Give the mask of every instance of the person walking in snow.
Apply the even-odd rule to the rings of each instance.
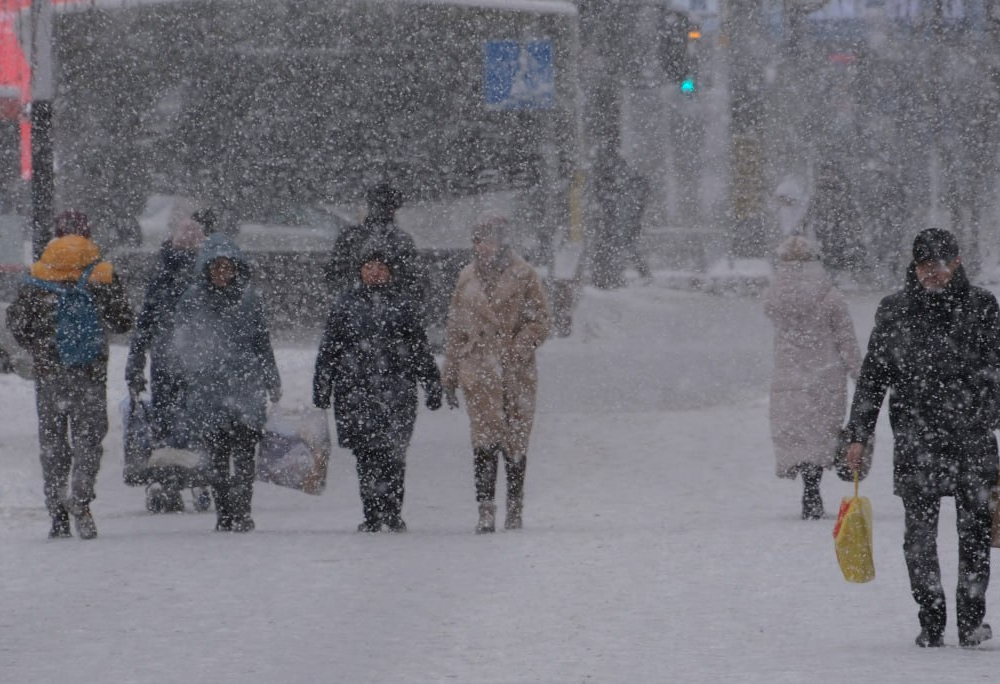
[[[184,378],[173,363],[174,355],[170,353],[170,342],[177,303],[194,278],[194,264],[199,248],[205,238],[206,226],[201,222],[210,223],[211,210],[201,210],[189,216],[183,214],[175,217],[170,238],[161,245],[158,264],[147,286],[131,343],[125,371],[126,383],[135,402],[147,386],[145,372],[147,353],[149,357],[151,406],[150,419],[154,443],[162,443],[171,437],[184,405]],[[181,494],[182,483],[169,480],[152,484],[147,492],[147,501],[155,502],[152,509],[166,512],[183,510],[184,504]],[[208,492],[201,488],[201,495],[207,497]],[[174,442],[171,446],[185,446]]]
[[[975,646],[993,635],[985,621],[986,593],[990,578],[991,492],[998,482],[998,449],[994,430],[998,425],[998,374],[1000,370],[1000,310],[994,294],[970,284],[962,265],[958,242],[951,232],[931,228],[916,235],[903,289],[881,300],[853,399],[848,427],[851,443],[845,460],[854,471],[859,469],[865,444],[872,435],[885,394],[889,392],[889,416],[894,436],[893,490],[902,500],[905,517],[903,549],[921,629],[915,643],[922,647],[942,646],[947,613],[937,549],[937,532],[941,497],[954,497],[959,545],[958,552],[957,625],[960,646]]]
[[[834,285],[819,260],[818,250],[812,242],[800,236],[791,236],[778,247],[774,283],[765,295],[764,310],[774,325],[774,364],[770,394],[770,424],[778,477],[792,479],[799,475],[803,481],[802,519],[820,519],[825,514],[819,487],[824,470],[833,466],[837,442],[847,407],[847,377],[857,378],[861,362],[860,350],[846,301]]]
[[[77,533],[81,539],[93,539],[98,533],[89,505],[96,498],[95,485],[103,454],[102,443],[108,429],[106,385],[108,356],[107,333],[123,334],[132,328],[133,318],[124,290],[111,263],[102,260],[99,248],[90,238],[91,228],[87,216],[80,211],[68,210],[56,217],[54,236],[34,265],[7,312],[6,321],[17,343],[31,353],[34,367],[36,403],[45,503],[52,522],[49,537],[54,538],[70,537],[70,514],[75,520]],[[91,332],[99,337],[100,351],[89,360],[71,358],[67,348],[59,344],[60,292],[80,285],[86,275],[83,286],[90,295],[100,326]]]
[[[803,219],[803,234],[813,238],[819,243],[821,259],[825,267],[832,272],[846,271],[855,279],[862,275],[867,267],[865,255],[863,222],[850,179],[838,163],[828,160],[821,165],[816,181],[816,186]]]
[[[418,313],[422,315],[427,288],[427,277],[423,263],[410,235],[398,227],[395,220],[396,214],[403,204],[403,197],[400,191],[387,183],[380,183],[371,187],[366,193],[367,213],[362,225],[347,227],[337,238],[333,248],[333,256],[324,271],[325,279],[334,293],[339,294],[360,284],[361,259],[375,248],[385,254],[394,264],[394,288],[412,298],[416,304]]]
[[[180,431],[192,445],[199,445],[208,453],[211,461],[211,486],[217,514],[216,531],[248,532],[254,529],[251,508],[255,470],[255,450],[264,428],[268,398],[275,403],[281,398],[281,382],[260,297],[250,284],[251,268],[241,251],[230,238],[217,232],[206,239],[195,261],[193,282],[182,296],[176,308],[170,351],[185,387],[185,399]]]
[[[126,366],[126,383],[131,393],[137,396],[146,389],[145,371],[147,352],[150,360],[150,374],[153,434],[154,439],[163,439],[174,425],[177,413],[183,406],[183,380],[178,370],[171,365],[172,355],[169,350],[176,306],[183,294],[194,279],[194,266],[199,248],[205,238],[205,228],[192,217],[181,218],[175,225],[170,238],[161,245],[159,261],[146,289],[142,307],[137,319]]]
[[[413,301],[395,276],[399,265],[387,252],[374,248],[360,259],[359,286],[343,293],[332,306],[317,357],[313,385],[313,402],[318,408],[327,409],[333,404],[339,446],[352,450],[355,456],[364,520],[358,527],[359,532],[379,533],[383,525],[391,532],[405,532],[406,525],[402,517],[406,452],[413,432],[418,404],[417,383],[424,387],[426,406],[433,411],[441,407],[442,393],[439,371],[430,350],[420,315]]]
[[[507,246],[507,221],[504,217],[490,216],[482,219],[473,229],[473,260],[460,273],[451,300],[447,324],[443,384],[450,408],[458,407],[456,390],[461,387],[471,424],[476,498],[479,508],[478,533],[494,532],[495,526],[495,492],[499,458],[503,457],[507,483],[507,504],[506,529],[521,529],[528,444],[534,418],[537,379],[536,350],[548,337],[550,329],[550,313],[542,281],[530,265]]]

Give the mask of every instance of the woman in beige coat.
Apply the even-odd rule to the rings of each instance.
[[[443,387],[450,406],[457,407],[456,389],[460,387],[464,395],[470,420],[474,462],[476,496],[479,507],[478,534],[495,530],[495,508],[494,499],[499,457],[503,455],[507,484],[507,506],[506,529],[520,529],[522,522],[523,492],[528,442],[533,424],[537,379],[535,351],[547,338],[550,330],[550,315],[542,282],[531,266],[506,245],[506,219],[491,217],[478,223],[473,230],[473,261],[461,271],[451,301],[448,318],[443,376]]]
[[[817,247],[804,237],[792,236],[779,246],[774,283],[765,297],[765,312],[774,324],[774,364],[770,400],[770,422],[778,477],[793,479],[800,474],[804,484],[802,519],[820,519],[824,513],[820,490],[822,472],[833,465],[839,432],[845,420],[848,376],[856,380],[860,369],[861,356],[852,321],[844,297],[834,286],[819,260]]]

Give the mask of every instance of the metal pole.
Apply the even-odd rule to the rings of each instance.
[[[764,173],[765,153],[762,137],[764,117],[763,69],[759,55],[760,27],[762,8],[761,0],[731,0],[726,7],[725,31],[729,41],[728,52],[730,99],[730,203],[733,219],[731,249],[732,257],[759,258],[764,256],[768,249],[764,221]]]
[[[31,179],[33,255],[36,260],[52,236],[54,185],[52,130],[52,102],[54,95],[52,63],[53,9],[50,0],[31,0],[31,70],[32,100],[30,105],[32,174]]]

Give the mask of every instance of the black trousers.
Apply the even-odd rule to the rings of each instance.
[[[255,471],[255,458],[256,446],[261,437],[259,430],[240,424],[233,424],[226,428],[209,434],[206,439],[206,443],[211,461],[211,484],[219,520],[238,520],[250,517]]]
[[[959,488],[955,495],[959,546],[958,551],[958,584],[956,598],[956,611],[959,634],[964,634],[977,627],[984,619],[986,606],[985,596],[990,576],[990,539],[991,519],[988,487]],[[904,554],[909,574],[912,594],[918,606],[921,627],[934,637],[943,634],[946,622],[946,600],[941,578],[937,547],[937,535],[940,506],[940,496],[908,495],[902,498],[905,512]]]
[[[356,458],[359,490],[365,521],[373,526],[383,522],[391,527],[401,521],[401,511],[404,499],[405,451],[400,449],[359,447],[352,450]]]

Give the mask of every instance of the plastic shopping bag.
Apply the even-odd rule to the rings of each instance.
[[[308,494],[319,495],[325,490],[329,457],[331,450],[331,438],[325,411],[313,408],[287,409],[276,405],[268,415],[263,438],[259,445],[256,468],[256,478],[261,481],[300,490]]]
[[[858,496],[858,480],[855,478],[855,493],[853,497],[843,497],[833,533],[837,559],[845,579],[850,582],[862,583],[874,580],[875,574],[872,546],[872,524],[873,518],[871,502],[868,498]]]
[[[146,473],[148,459],[152,455],[153,442],[152,430],[149,415],[149,405],[135,397],[129,397],[122,402],[120,408],[123,422],[124,450],[124,459],[123,478],[125,483],[131,486],[145,485],[149,482]]]

